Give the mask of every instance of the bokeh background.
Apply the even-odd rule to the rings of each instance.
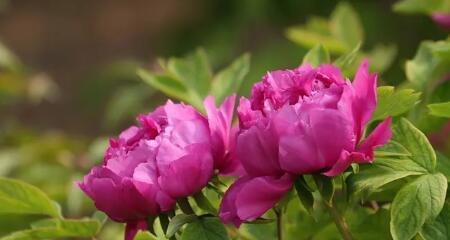
[[[307,47],[289,40],[285,31],[290,27],[303,24],[314,15],[328,18],[339,1],[333,0],[185,0],[80,0],[76,1],[58,0],[9,0],[0,3],[0,176],[13,176],[36,185],[61,203],[66,214],[73,217],[82,216],[93,208],[72,182],[82,177],[92,165],[101,161],[107,138],[113,136],[132,123],[137,113],[151,111],[153,107],[166,101],[167,97],[142,81],[135,72],[140,67],[157,71],[157,61],[158,57],[182,56],[199,47],[205,48],[214,70],[227,65],[235,58],[245,52],[251,53],[251,68],[243,83],[240,93],[248,93],[252,83],[259,81],[262,75],[269,70],[294,67],[300,64]],[[364,40],[362,48],[369,52],[381,44],[379,63],[382,67],[381,80],[382,84],[397,85],[405,80],[404,62],[413,57],[422,39],[436,40],[445,39],[447,34],[424,15],[401,15],[392,11],[393,0],[348,1],[358,14],[364,31]],[[443,123],[439,122],[428,133],[442,132]]]

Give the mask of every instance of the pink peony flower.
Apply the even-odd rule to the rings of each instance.
[[[364,129],[376,107],[376,85],[377,75],[368,73],[368,62],[364,61],[357,72],[353,83],[343,78],[339,69],[331,65],[327,64],[314,68],[307,64],[303,65],[296,69],[273,71],[264,76],[262,81],[254,85],[251,99],[241,98],[238,110],[240,129],[237,140],[236,155],[240,159],[247,175],[234,183],[225,195],[221,205],[220,216],[224,222],[233,222],[238,226],[243,221],[252,221],[274,206],[292,186],[294,175],[321,173],[328,176],[337,176],[348,168],[351,163],[364,163],[373,161],[373,148],[384,144],[391,138],[390,117],[381,123],[367,138],[363,139]]]
[[[94,201],[98,209],[105,212],[113,220],[127,223],[126,239],[132,239],[138,230],[146,228],[145,220],[150,216],[154,216],[173,209],[177,198],[183,198],[201,190],[206,185],[216,169],[220,172],[231,173],[240,166],[231,152],[235,145],[236,132],[231,126],[231,122],[235,96],[226,99],[220,109],[216,109],[213,98],[209,97],[204,101],[208,114],[208,119],[196,111],[193,107],[182,104],[175,104],[169,101],[150,114],[138,116],[139,126],[133,126],[122,132],[117,139],[112,139],[106,152],[103,165],[98,167],[94,167],[78,186]]]
[[[435,12],[437,13],[433,13],[431,17],[432,17],[433,21],[439,25],[446,30],[450,30],[450,13],[449,13]]]

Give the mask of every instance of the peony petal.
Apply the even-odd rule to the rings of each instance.
[[[159,208],[153,199],[155,192],[151,185],[147,185],[149,189],[145,196],[138,191],[130,178],[124,178],[120,179],[117,175],[115,177],[113,172],[106,168],[96,168],[94,173],[92,173],[86,177],[84,182],[80,184],[80,188],[90,196],[99,210],[103,211],[112,219],[116,221],[123,222],[138,220],[143,219],[150,215],[157,215]]]
[[[352,162],[351,155],[348,151],[344,150],[343,150],[340,155],[339,159],[337,161],[332,167],[331,169],[322,174],[330,177],[336,176],[340,174],[346,170],[351,164]]]
[[[162,190],[167,193],[173,198],[186,197],[202,189],[207,184],[213,173],[213,160],[209,150],[209,146],[206,144],[196,144],[187,149],[187,154],[173,161],[164,169],[160,169],[159,173],[160,175],[158,182]]]
[[[358,149],[358,153],[359,152],[363,153],[366,157],[365,158],[366,161],[372,161],[374,157],[374,152],[373,152],[376,147],[386,144],[391,138],[392,136],[392,132],[390,128],[391,123],[393,118],[389,117],[386,119],[376,127],[372,133],[364,140]]]
[[[239,219],[237,215],[237,210],[235,202],[237,197],[239,193],[242,188],[251,177],[245,176],[236,180],[228,189],[225,193],[220,206],[219,215],[219,216],[223,223],[228,223],[232,222],[235,226],[239,227],[243,221],[243,220]]]
[[[237,215],[240,220],[252,221],[263,215],[267,211],[276,205],[291,188],[293,183],[293,179],[288,173],[279,178],[267,176],[252,178],[247,181],[241,188],[241,189],[237,195],[235,203],[237,211]]]
[[[369,120],[375,110],[376,105],[377,101],[376,89],[377,85],[377,74],[370,75],[368,68],[369,68],[367,60],[364,60],[361,64],[354,78],[353,85],[355,92],[353,103],[353,115],[355,119],[355,132],[357,136],[357,143],[361,138],[361,137],[364,126]]]
[[[433,15],[431,16],[434,22],[436,23],[446,30],[450,30],[450,15],[449,13],[441,12],[436,12],[431,14]]]
[[[214,160],[214,168],[219,170],[220,173],[229,173],[234,171],[238,166],[240,164],[236,157],[232,157],[236,143],[236,139],[237,129],[232,128],[232,122],[235,98],[236,94],[226,98],[219,109],[216,108],[213,96],[209,96],[205,99],[204,103],[208,118],[208,122],[211,136],[211,141]]]
[[[243,132],[238,137],[236,151],[238,159],[240,159],[243,166],[247,173],[252,176],[278,175],[282,173],[278,161],[278,145],[276,137],[270,130],[254,126]]]

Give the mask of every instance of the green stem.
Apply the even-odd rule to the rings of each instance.
[[[324,202],[325,207],[326,207],[330,214],[335,224],[342,236],[344,240],[352,240],[353,238],[350,231],[347,223],[346,222],[345,218],[340,214],[338,210],[334,205],[335,204],[330,204],[326,202]]]
[[[187,198],[181,198],[177,199],[178,206],[179,206],[182,212],[188,215],[195,215],[195,213],[190,204]]]
[[[283,213],[282,209],[278,209],[274,208],[274,211],[276,215],[277,233],[277,239],[279,240],[283,240]]]

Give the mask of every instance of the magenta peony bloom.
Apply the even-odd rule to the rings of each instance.
[[[132,239],[138,230],[146,227],[145,221],[148,217],[172,210],[176,199],[186,197],[201,190],[206,185],[216,169],[220,172],[231,173],[240,167],[231,151],[235,147],[236,131],[232,129],[231,122],[235,96],[226,99],[220,109],[216,109],[213,98],[209,97],[204,101],[208,114],[208,118],[204,117],[192,107],[187,105],[168,102],[150,114],[138,116],[139,127],[133,126],[121,133],[118,138],[110,141],[110,145],[106,152],[103,165],[98,167],[94,167],[79,185],[82,190],[94,201],[97,208],[106,213],[113,220],[127,223],[126,239]]]
[[[390,117],[381,123],[367,138],[363,140],[364,129],[376,107],[376,74],[370,75],[368,71],[368,64],[365,60],[360,67],[352,83],[344,79],[339,69],[331,65],[327,64],[314,68],[306,64],[292,70],[281,70],[268,73],[260,83],[254,84],[251,99],[241,98],[238,110],[240,129],[237,141],[236,154],[247,174],[233,184],[226,194],[221,205],[220,216],[224,222],[234,222],[237,226],[243,221],[252,221],[274,206],[292,186],[292,176],[305,174],[320,173],[329,176],[339,175],[348,168],[351,163],[363,163],[372,161],[374,148],[384,144],[391,138]]]
[[[433,21],[439,25],[446,30],[450,30],[450,13],[449,13],[435,12],[437,13],[433,13],[431,17],[432,17]]]

